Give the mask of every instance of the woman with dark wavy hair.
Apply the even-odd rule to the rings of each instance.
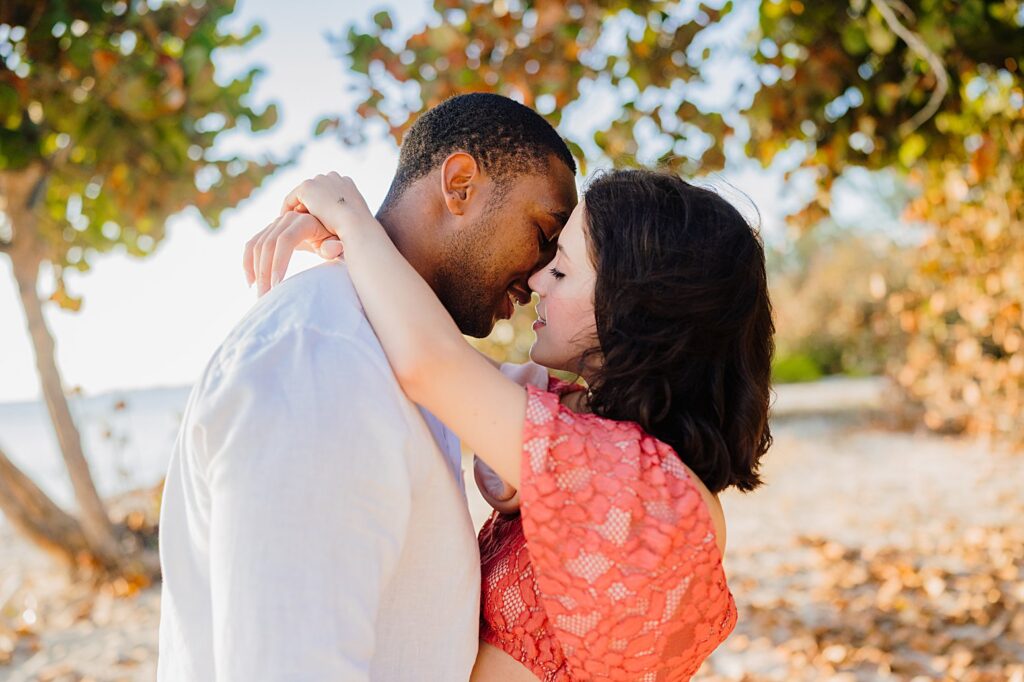
[[[768,420],[773,328],[762,244],[738,211],[718,194],[668,174],[639,170],[608,171],[592,181],[559,237],[556,257],[528,282],[539,297],[530,365],[497,369],[469,346],[426,282],[402,258],[350,180],[332,173],[303,183],[287,198],[286,208],[302,207],[340,238],[351,278],[403,391],[446,423],[478,455],[477,480],[495,511],[480,533],[483,584],[480,649],[474,680],[686,680],[735,627],[736,609],[722,566],[726,527],[717,494],[731,485],[746,492],[760,486],[759,463],[771,442]],[[549,378],[546,367],[578,374],[587,386]],[[277,234],[279,249],[313,236]],[[388,272],[389,286],[381,286],[381,272]]]

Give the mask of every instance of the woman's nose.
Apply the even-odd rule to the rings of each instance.
[[[528,284],[531,290],[541,296],[544,295],[543,285],[545,268],[543,267],[531,275],[528,281]]]

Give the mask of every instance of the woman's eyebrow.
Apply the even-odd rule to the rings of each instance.
[[[560,252],[563,257],[571,262],[571,260],[568,256],[567,253],[561,244],[559,243],[557,246],[557,251]]]

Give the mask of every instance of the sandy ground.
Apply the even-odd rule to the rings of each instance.
[[[911,680],[1024,681],[1024,461],[1024,456],[1002,452],[984,442],[891,430],[879,416],[880,382],[843,380],[782,389],[773,426],[776,442],[765,462],[766,487],[750,495],[726,494],[723,499],[730,528],[726,565],[740,612],[740,623],[732,637],[709,660],[697,679],[707,682]],[[152,588],[128,599],[67,586],[65,576],[43,555],[6,530],[0,529],[0,681],[154,680],[160,590]],[[487,512],[481,499],[473,495],[470,506],[479,522]]]
[[[766,466],[767,487],[749,495],[727,494],[723,499],[729,530],[726,566],[741,614],[737,630],[706,664],[699,680],[816,681],[933,680],[1024,682],[1024,456],[996,451],[984,442],[888,431],[862,415],[842,417],[796,416],[775,421],[775,443]]]

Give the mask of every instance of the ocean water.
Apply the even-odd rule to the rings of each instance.
[[[157,483],[164,477],[191,386],[113,392],[87,397],[78,396],[70,398],[70,406],[83,441],[83,446],[94,480],[101,495],[106,496]],[[0,447],[17,466],[28,475],[58,504],[71,510],[74,506],[72,488],[45,405],[40,402],[0,403]]]

